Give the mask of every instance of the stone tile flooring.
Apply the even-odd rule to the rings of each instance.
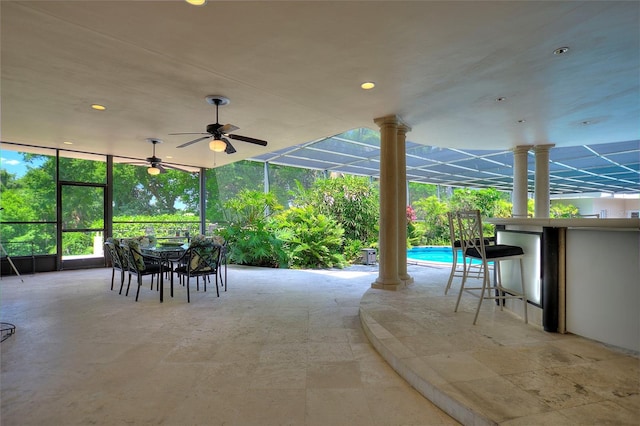
[[[229,289],[216,299],[214,291],[192,293],[192,303],[187,305],[185,290],[179,286],[173,299],[166,293],[161,305],[146,276],[139,302],[109,290],[111,270],[101,269],[25,275],[23,283],[15,277],[2,277],[0,284],[0,320],[17,325],[16,333],[0,344],[1,425],[109,425],[132,424],[194,425],[428,425],[457,423],[449,414],[465,424],[529,425],[534,424],[640,424],[639,358],[575,336],[546,333],[486,304],[476,327],[471,325],[475,300],[465,297],[461,312],[454,314],[455,292],[442,296],[449,268],[409,265],[415,284],[397,293],[369,288],[377,276],[377,267],[361,265],[338,271],[295,271],[232,266],[229,270]]]
[[[0,425],[45,425],[49,426],[146,424],[179,425],[449,425],[458,423],[408,385],[376,352],[363,333],[358,313],[361,298],[378,275],[376,267],[363,266],[341,271],[303,271],[230,266],[228,291],[217,298],[211,288],[206,293],[191,291],[191,303],[187,305],[185,289],[178,287],[172,300],[166,290],[164,303],[160,304],[157,291],[149,289],[149,277],[145,277],[139,302],[110,290],[111,269],[98,269],[24,275],[24,284],[14,276],[0,279],[0,320],[16,324],[16,334],[1,343],[1,390]]]
[[[443,271],[426,267],[432,271],[411,270],[417,283],[404,290],[393,292],[370,289],[363,295],[360,312],[365,332],[375,347],[396,371],[442,409],[464,424],[545,425],[640,425],[640,361],[637,355],[572,335],[547,333],[506,312],[502,312],[491,303],[483,303],[477,326],[472,324],[478,298],[464,294],[458,314],[453,312],[458,288],[455,284],[447,297],[443,293]]]

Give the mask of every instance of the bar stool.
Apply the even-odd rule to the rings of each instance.
[[[478,278],[484,273],[482,267],[478,262],[468,262],[466,257],[463,254],[459,260],[459,253],[462,254],[461,236],[459,234],[457,222],[457,213],[453,212],[447,212],[447,216],[449,225],[452,254],[452,265],[450,275],[445,290],[445,295],[447,294],[451,287],[454,278],[459,277],[464,279],[472,274],[476,278]],[[484,237],[485,246],[496,242],[494,237]]]
[[[456,233],[457,226],[456,225],[456,215],[452,212],[447,212],[447,216],[449,227],[451,244],[452,254],[452,263],[451,270],[447,285],[446,285],[444,294],[446,295],[451,287],[454,278],[459,277],[464,279],[466,271],[466,260],[465,256],[462,256],[462,264],[459,266],[458,259],[458,253],[462,248],[461,241]]]
[[[470,262],[474,259],[481,262],[480,266],[482,273],[482,287],[465,287],[469,274],[464,273],[454,312],[457,312],[463,291],[467,291],[479,297],[473,324],[476,324],[483,299],[494,299],[499,301],[500,308],[502,311],[505,299],[521,299],[523,303],[524,322],[528,323],[526,294],[524,281],[523,262],[524,252],[522,247],[502,244],[489,245],[483,236],[482,222],[479,210],[469,210],[456,213],[458,226],[461,238],[463,256],[466,262]],[[520,265],[521,292],[518,292],[510,288],[503,288],[500,270],[500,262],[508,260],[518,260]],[[494,264],[496,278],[495,283],[491,282],[489,263]],[[479,289],[480,293],[476,294]]]

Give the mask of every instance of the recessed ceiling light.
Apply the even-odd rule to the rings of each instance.
[[[526,122],[526,120],[524,119],[523,119],[516,120],[518,121],[516,122],[521,124]]]
[[[100,111],[103,111],[107,109],[106,106],[105,106],[98,104],[92,104],[91,107],[92,109]]]
[[[501,102],[506,101],[507,98],[505,97],[499,97],[495,99],[497,103],[498,102]]]
[[[166,156],[165,157],[165,158],[172,159],[173,157],[168,155]]]
[[[206,4],[207,0],[184,0],[188,3],[195,6],[201,6],[205,4]]]
[[[73,142],[67,141],[63,141],[63,144],[68,145],[73,145]]]
[[[566,54],[570,49],[571,48],[564,46],[566,47],[560,47],[554,50],[553,53],[555,55],[559,55]]]
[[[361,88],[365,90],[369,90],[374,88],[376,83],[368,81],[370,82],[364,82],[361,84]]]
[[[592,124],[591,121],[585,120],[584,122],[583,120],[581,124],[585,125],[589,125]]]

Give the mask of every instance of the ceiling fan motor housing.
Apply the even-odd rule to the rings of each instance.
[[[212,124],[207,125],[206,131],[211,134],[216,134],[221,127],[223,127],[224,126],[218,123],[214,123]]]

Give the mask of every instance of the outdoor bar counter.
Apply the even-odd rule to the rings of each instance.
[[[640,353],[640,219],[603,219],[585,218],[563,219],[509,218],[486,218],[486,222],[496,225],[496,235],[498,243],[523,246],[525,254],[524,270],[530,318],[549,332],[568,332],[621,348]],[[503,281],[518,284],[519,270],[508,261],[501,265]],[[507,307],[517,312],[519,303]]]

